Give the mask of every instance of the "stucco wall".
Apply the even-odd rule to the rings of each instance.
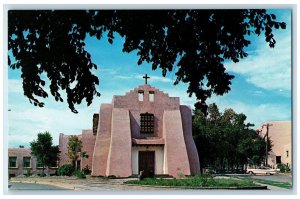
[[[82,133],[82,145],[83,143],[82,151],[84,151],[88,154],[88,158],[82,158],[81,163],[81,169],[83,169],[87,164],[90,169],[92,168],[92,162],[94,149],[96,136],[94,135],[92,130],[83,130]]]
[[[37,162],[35,157],[30,155],[31,150],[28,148],[9,148],[8,151],[8,156],[11,157],[17,157],[17,163],[16,168],[13,168],[9,167],[8,170],[8,175],[13,174],[16,176],[27,174],[27,170],[30,169],[31,172],[36,175],[37,174],[42,173],[42,168],[37,168],[36,166]],[[23,157],[31,157],[30,162],[30,168],[24,168],[23,165]],[[52,167],[51,168],[47,168],[45,169],[45,173],[51,175],[49,174],[54,174],[57,169],[58,168]]]
[[[113,108],[112,115],[111,139],[111,141],[108,156],[106,174],[108,176],[113,175],[119,177],[128,177],[132,175],[131,156],[131,138],[130,125],[129,112],[127,109],[117,108]]]
[[[106,174],[108,157],[111,141],[111,132],[112,110],[112,105],[110,104],[101,104],[101,106],[99,112],[99,121],[94,150],[93,154],[92,167],[92,175],[95,176],[105,176]]]
[[[72,163],[67,154],[68,150],[67,148],[68,146],[69,137],[72,136],[72,135],[66,135],[62,133],[60,133],[59,138],[59,149],[61,153],[60,154],[59,166],[61,166],[65,164],[72,164]],[[79,139],[82,140],[82,135],[80,134],[78,135],[73,135],[74,136],[78,136]]]
[[[165,147],[164,151],[165,161],[165,170],[168,174],[179,178],[181,174],[187,175],[191,175],[189,162],[186,145],[184,139],[182,124],[181,115],[179,110],[167,110],[164,112],[163,123],[164,127],[163,129],[165,141]]]
[[[160,174],[165,174],[164,169],[164,155],[163,146],[147,146],[149,147],[143,146],[133,146],[132,149],[132,174],[138,174],[138,166],[139,168],[138,162],[139,162],[138,158],[139,154],[139,151],[155,151],[155,175]]]
[[[180,108],[181,117],[182,121],[182,125],[184,134],[184,139],[187,150],[187,151],[189,162],[191,173],[193,175],[199,174],[200,172],[200,167],[199,158],[197,150],[192,134],[192,113],[190,107],[183,105],[181,105]]]
[[[269,137],[272,142],[273,145],[272,150],[268,159],[268,164],[272,165],[270,166],[276,165],[276,159],[275,161],[276,156],[281,156],[281,160],[283,164],[289,163],[287,164],[291,165],[292,161],[291,162],[292,152],[292,147],[291,143],[292,139],[291,121],[267,121],[269,122],[265,122],[265,124],[270,123],[268,124],[272,124],[272,126],[269,126],[269,134],[268,132]],[[258,129],[262,130],[261,135],[265,135],[267,130],[266,126],[262,126]],[[288,158],[287,156],[287,152],[285,151],[288,151]]]
[[[133,138],[141,138],[146,136],[144,135],[140,135],[140,114],[146,112],[154,114],[154,136],[158,137],[162,137],[162,133],[163,125],[162,123],[164,110],[179,110],[179,105],[180,105],[178,97],[169,97],[169,95],[147,84],[144,84],[125,94],[125,96],[113,96],[113,108],[127,108],[130,112],[130,117],[131,133]],[[138,91],[144,91],[144,100],[139,102],[138,98]],[[154,92],[154,102],[149,101],[149,93],[150,91]]]

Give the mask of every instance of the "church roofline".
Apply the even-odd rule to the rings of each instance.
[[[170,97],[168,93],[166,93],[163,91],[155,87],[150,85],[151,84],[142,84],[144,85],[140,85],[137,87],[133,88],[133,89],[128,91],[123,95],[113,95],[113,99],[115,97],[122,97],[127,95],[133,92],[136,92],[140,90],[144,90],[146,88],[144,87],[149,87],[148,91],[149,90],[152,91],[152,90],[156,92],[160,92],[170,98],[181,98],[179,97]]]

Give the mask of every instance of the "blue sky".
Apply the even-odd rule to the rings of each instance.
[[[92,116],[99,111],[100,104],[110,102],[113,95],[123,95],[128,91],[144,83],[142,76],[146,73],[151,77],[148,83],[174,97],[180,97],[181,104],[188,104],[193,108],[195,101],[195,97],[189,98],[186,92],[188,85],[181,83],[176,86],[172,86],[175,79],[174,72],[168,73],[166,78],[161,77],[161,70],[151,71],[151,65],[147,64],[137,65],[137,58],[136,53],[122,53],[122,49],[123,39],[117,35],[112,46],[108,43],[105,36],[99,41],[94,38],[86,38],[86,50],[91,53],[92,59],[98,66],[98,70],[93,72],[100,78],[100,84],[98,88],[101,94],[101,98],[95,98],[92,104],[87,108],[85,103],[77,106],[78,114],[75,114],[70,111],[66,102],[60,103],[55,101],[53,97],[49,95],[49,99],[44,99],[45,107],[43,108],[34,107],[23,94],[22,87],[22,83],[19,70],[14,70],[8,69],[8,108],[12,110],[8,112],[9,140],[8,147],[17,147],[21,145],[29,146],[29,142],[36,138],[38,132],[50,131],[54,139],[54,143],[58,145],[58,139],[59,133],[72,134],[80,134],[82,129],[92,129]],[[247,49],[249,56],[236,64],[227,61],[225,65],[229,73],[235,75],[235,77],[232,82],[231,91],[223,96],[212,96],[208,103],[216,103],[222,112],[227,108],[232,108],[237,112],[246,114],[248,122],[254,123],[256,127],[267,121],[274,120],[291,120],[291,69],[291,14],[290,10],[274,10],[269,11],[276,14],[278,20],[287,22],[287,30],[275,30],[276,48],[270,49],[264,39],[263,35],[259,37],[252,35],[250,39],[252,43]],[[49,91],[49,87],[45,88]]]

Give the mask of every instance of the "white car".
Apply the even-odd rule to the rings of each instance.
[[[277,175],[279,173],[280,169],[273,169],[269,167],[264,166],[260,166],[260,167],[250,169],[250,168],[247,169],[247,173],[251,175],[255,175],[259,174],[264,175]]]

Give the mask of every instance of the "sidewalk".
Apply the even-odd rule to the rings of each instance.
[[[26,178],[16,178],[18,177],[10,179],[10,183],[28,183],[45,184],[60,187],[65,189],[74,190],[79,190],[84,191],[82,190],[103,191],[107,191],[116,190],[120,191],[137,190],[172,190],[176,189],[180,190],[180,188],[173,188],[163,187],[165,188],[157,187],[145,187],[137,185],[129,185],[122,183],[125,181],[138,179],[136,178],[116,179],[112,179],[92,177],[87,177],[87,179],[79,179],[72,177],[49,177],[41,178],[37,177],[37,178],[32,177]]]

